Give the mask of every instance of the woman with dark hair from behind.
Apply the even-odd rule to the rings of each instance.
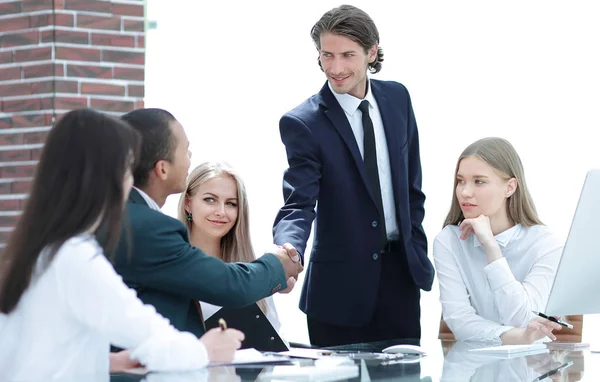
[[[230,361],[243,339],[243,333],[233,330],[208,332],[199,340],[191,334],[177,331],[151,307],[143,305],[133,290],[127,288],[103,254],[112,252],[119,239],[123,207],[133,183],[131,171],[139,152],[140,136],[125,123],[109,116],[89,109],[68,112],[49,133],[32,185],[28,201],[8,244],[0,258],[0,381],[39,380],[109,373],[109,343],[130,350],[128,357],[154,371],[198,369],[212,362]],[[98,242],[95,237],[100,231],[102,239]]]

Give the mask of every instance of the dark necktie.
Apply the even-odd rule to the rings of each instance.
[[[387,236],[385,224],[385,218],[382,199],[377,160],[377,156],[374,131],[373,123],[369,115],[369,102],[365,100],[358,106],[362,113],[362,121],[364,133],[364,161],[366,170],[370,183],[371,190],[375,199],[376,205],[380,215],[380,220],[378,223],[381,233],[381,246],[383,247],[387,241]]]

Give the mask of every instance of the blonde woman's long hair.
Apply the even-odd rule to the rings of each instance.
[[[457,162],[454,179],[454,185],[451,205],[450,210],[444,222],[444,227],[448,225],[457,225],[465,219],[456,196],[457,179],[457,175],[461,161],[465,158],[470,157],[475,157],[484,161],[494,168],[497,174],[505,180],[513,178],[517,179],[517,189],[506,201],[507,214],[510,221],[515,224],[520,224],[524,226],[530,226],[543,224],[540,220],[525,180],[524,170],[520,158],[511,143],[504,139],[495,137],[489,137],[478,140],[467,147],[460,156]]]
[[[209,180],[221,176],[226,176],[230,177],[235,181],[237,189],[238,209],[238,216],[236,221],[231,229],[225,236],[221,238],[221,252],[219,255],[222,260],[226,262],[251,262],[256,259],[251,240],[249,228],[249,205],[246,190],[243,182],[237,172],[227,164],[223,162],[205,162],[195,168],[188,177],[185,191],[181,195],[178,208],[178,219],[184,223],[191,235],[193,227],[193,221],[188,220],[188,214],[186,210],[186,201],[190,200],[197,193],[200,186]],[[265,314],[267,313],[267,305],[264,299],[257,302],[258,305]]]

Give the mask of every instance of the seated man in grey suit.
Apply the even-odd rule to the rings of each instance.
[[[205,332],[204,323],[199,309],[198,300],[225,307],[243,307],[278,292],[291,289],[302,267],[294,250],[286,251],[287,244],[282,248],[274,246],[270,251],[252,263],[226,263],[189,244],[188,232],[183,223],[162,213],[160,209],[168,195],[182,192],[185,188],[190,162],[189,142],[182,126],[169,112],[161,109],[139,109],[126,114],[121,118],[142,134],[142,144],[140,160],[134,173],[134,186],[129,197],[124,224],[129,223],[130,229],[125,228],[115,255],[114,266],[127,285],[137,291],[139,297],[144,303],[152,305],[179,330],[191,332],[199,337]]]

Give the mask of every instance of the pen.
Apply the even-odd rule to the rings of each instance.
[[[227,330],[227,325],[224,319],[223,318],[219,318],[218,322],[221,329],[223,331]]]
[[[548,372],[538,377],[531,382],[536,382],[541,381],[565,369],[573,365],[573,361],[569,361],[569,362],[563,364],[555,369],[551,370]]]
[[[537,315],[539,315],[538,316],[546,319],[559,324],[570,329],[573,329],[573,325],[567,322],[556,319],[555,317],[549,316],[543,313],[535,311],[532,312]]]

